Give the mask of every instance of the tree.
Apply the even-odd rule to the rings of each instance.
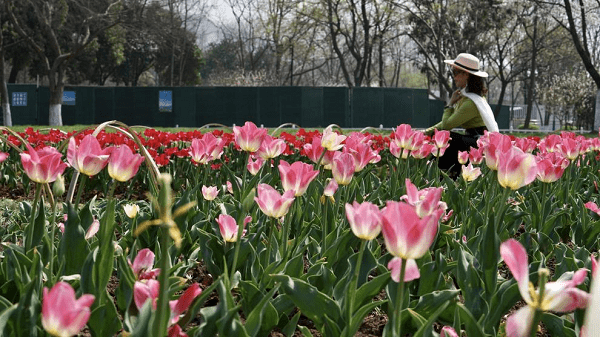
[[[572,38],[573,43],[584,65],[586,70],[594,82],[597,89],[595,103],[595,112],[594,129],[600,128],[600,75],[598,63],[600,60],[600,41],[597,40],[600,33],[600,28],[597,21],[593,21],[591,26],[587,17],[594,15],[597,17],[600,13],[600,2],[596,1],[594,6],[593,1],[580,0],[573,6],[569,0],[564,0],[564,12],[567,16],[565,24],[563,17],[558,16],[554,16],[555,20],[564,28],[568,31]]]
[[[5,48],[3,39],[4,23],[0,15],[0,99],[2,106],[2,110],[3,122],[5,126],[12,126],[12,120],[9,100],[7,87],[5,79],[5,71],[4,66],[5,62],[4,53]]]
[[[43,67],[45,74],[48,78],[50,95],[49,106],[49,125],[62,125],[61,107],[66,70],[69,64],[102,32],[118,23],[118,10],[119,0],[106,0],[90,2],[85,2],[77,0],[28,0],[22,1],[4,0],[4,8],[15,31],[33,48]],[[26,13],[30,16],[30,21],[40,26],[42,30],[34,30],[30,24],[21,20],[21,15],[15,15],[15,12]]]

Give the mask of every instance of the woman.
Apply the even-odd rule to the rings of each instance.
[[[466,129],[464,134],[451,132],[449,145],[443,156],[439,158],[438,165],[440,169],[447,171],[451,177],[456,178],[460,172],[461,167],[458,161],[458,151],[467,151],[472,147],[477,147],[477,139],[487,130],[491,132],[498,132],[498,127],[491,110],[484,97],[487,93],[484,77],[488,77],[487,73],[479,70],[479,61],[477,57],[466,53],[460,53],[455,60],[445,60],[444,62],[451,65],[452,73],[455,83],[458,88],[452,95],[449,104],[445,107],[442,120],[426,130],[426,134],[433,134],[435,129],[440,130],[451,130],[458,127]]]

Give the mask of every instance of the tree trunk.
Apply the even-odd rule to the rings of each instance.
[[[599,130],[600,128],[600,87],[598,87],[596,96],[595,109],[594,129],[595,130]]]
[[[532,48],[532,54],[530,74],[528,91],[527,96],[527,108],[526,117],[524,123],[524,128],[528,130],[533,107],[534,98],[535,76],[536,69],[537,65],[536,60],[538,48],[536,38],[537,40],[537,20],[538,18],[536,14],[534,17],[533,27]]]
[[[49,106],[49,126],[63,126],[61,110],[64,87],[63,79],[64,75],[64,71],[60,65],[52,70],[49,74],[49,89],[50,93]]]
[[[0,99],[2,103],[3,121],[4,125],[9,127],[12,126],[12,121],[9,100],[7,87],[4,74],[5,74],[4,59],[4,51],[3,40],[2,36],[1,31],[5,23],[0,22]]]

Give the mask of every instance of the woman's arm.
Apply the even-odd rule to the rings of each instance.
[[[479,112],[475,104],[471,99],[463,98],[459,103],[456,108],[449,108],[445,110],[442,118],[441,125],[441,129],[446,130],[450,130],[457,127],[461,126],[470,120],[478,116]]]

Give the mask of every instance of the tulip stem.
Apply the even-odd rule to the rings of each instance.
[[[87,182],[88,176],[84,174],[83,174],[80,181],[79,187],[76,198],[75,204],[78,210],[79,207],[79,205],[83,192],[83,191]]]
[[[157,303],[157,307],[155,319],[152,329],[156,335],[161,337],[166,335],[167,329],[167,322],[170,315],[169,310],[169,295],[168,291],[169,287],[168,282],[169,260],[169,245],[170,237],[168,228],[164,227],[160,227],[160,245],[161,249],[160,272],[158,279],[160,285],[160,289]]]
[[[49,269],[48,278],[52,284],[56,283],[54,279],[53,280],[54,259],[55,237],[55,232],[57,225],[55,224],[56,212],[56,199],[52,204],[51,216],[49,224],[51,228],[50,231],[50,248]]]
[[[25,238],[25,252],[29,251],[33,246],[35,220],[37,216],[37,212],[40,202],[42,183],[36,183],[35,193],[34,195],[34,199],[31,210],[31,216],[29,226],[27,229],[27,234]],[[43,207],[41,211],[43,212]]]
[[[530,337],[535,337],[537,334],[537,329],[540,318],[541,320],[542,311],[540,308],[544,299],[545,287],[549,273],[545,268],[539,269],[539,286],[538,299],[538,303],[535,303],[535,312],[532,320],[531,325]]]
[[[243,223],[244,221],[244,217],[242,212],[239,217],[239,218],[241,218],[236,220],[236,224],[238,225],[237,238],[235,242],[234,258],[233,259],[231,273],[230,279],[233,279],[237,266],[237,262],[239,254],[239,252],[241,244],[241,240],[243,233],[244,227]]]
[[[401,329],[402,331],[401,322],[401,314],[403,302],[405,284],[404,280],[405,276],[407,259],[401,258],[401,266],[399,278],[399,282],[396,302],[392,319],[394,324],[394,331],[398,333],[397,336],[402,336]]]
[[[325,257],[324,256],[327,250],[327,243],[326,239],[327,237],[329,224],[328,219],[328,214],[329,202],[326,197],[324,204],[324,208],[322,224],[322,242],[321,257]]]
[[[353,305],[354,307],[354,299],[358,281],[361,266],[365,248],[369,240],[361,240],[361,244],[359,250],[356,265],[351,283],[348,290],[348,297],[347,320],[346,324],[350,327],[353,314],[354,310]]]

